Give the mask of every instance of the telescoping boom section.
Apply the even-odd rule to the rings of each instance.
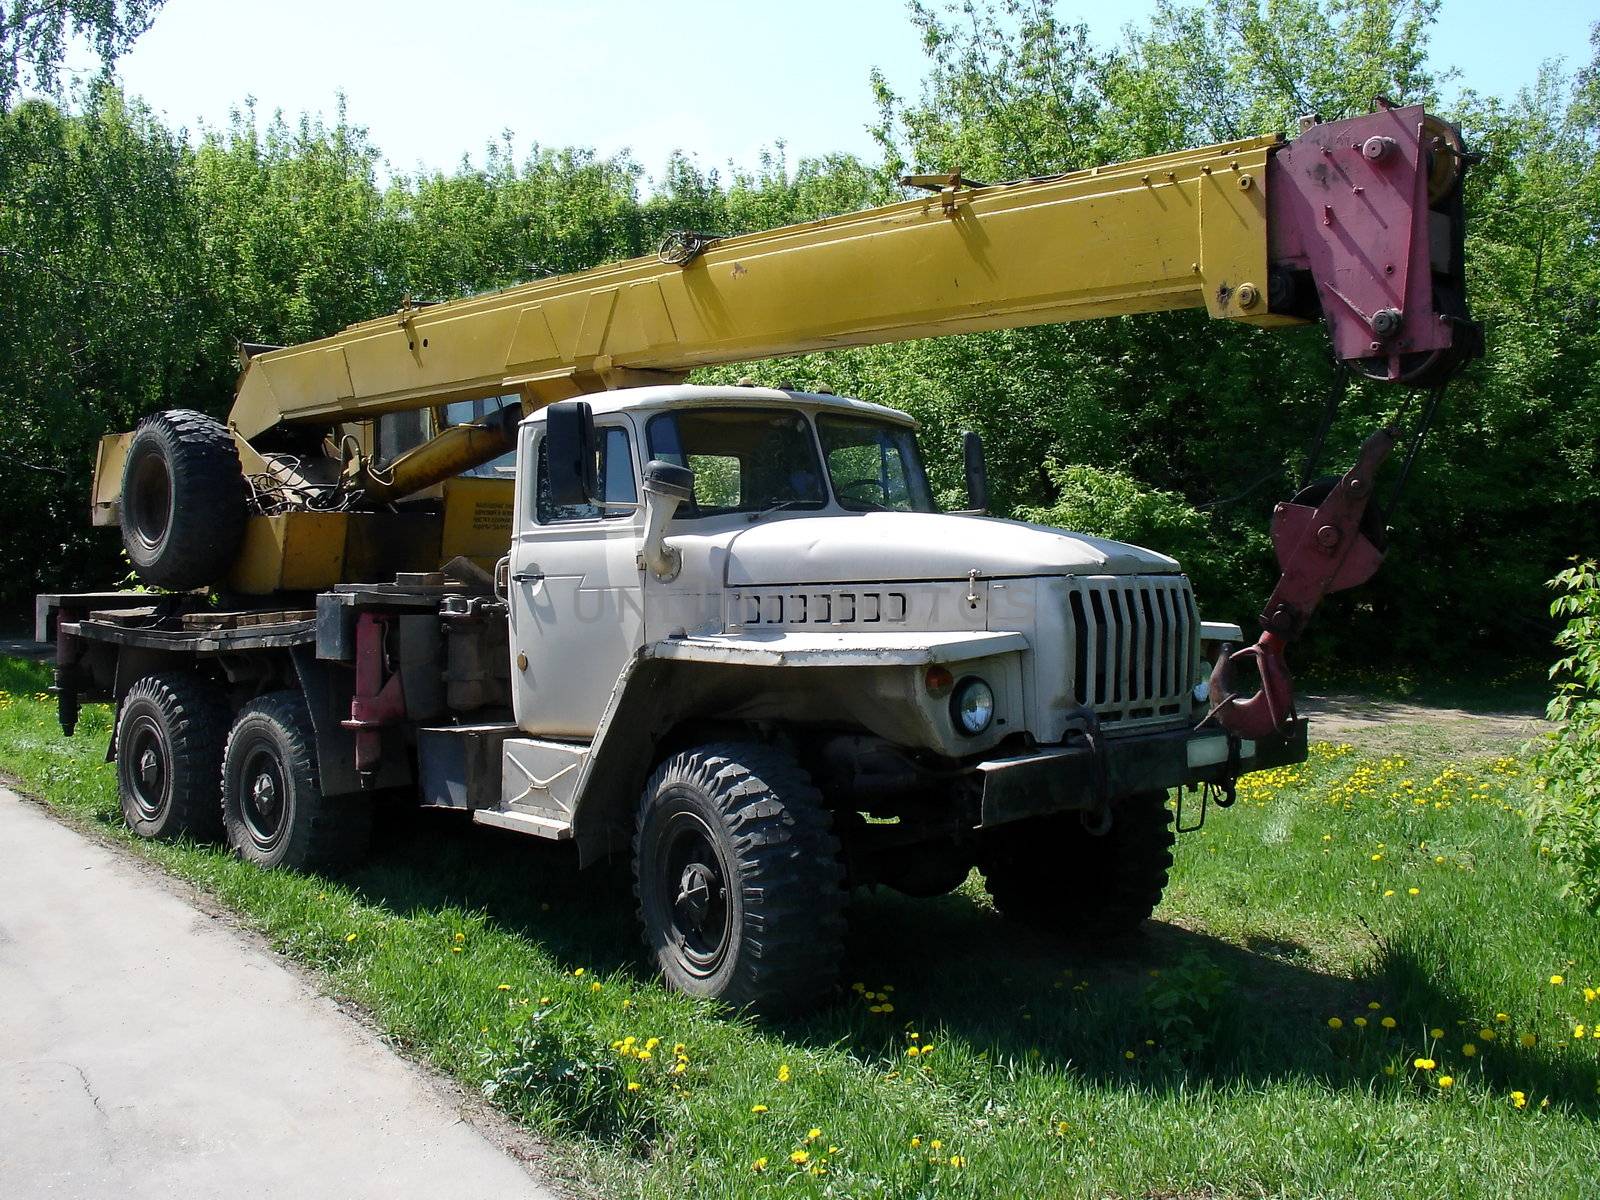
[[[1460,139],[1453,129],[1415,107],[1381,107],[1367,116],[1305,127],[1298,138],[1260,137],[1044,178],[983,187],[953,175],[924,198],[741,237],[673,235],[656,255],[450,303],[404,309],[322,340],[261,354],[248,362],[229,422],[246,442],[281,426],[330,424],[489,396],[519,395],[526,410],[587,392],[678,377],[693,367],[835,348],[1158,310],[1203,308],[1213,317],[1269,326],[1324,320],[1336,357],[1367,376],[1410,382],[1438,378],[1471,348],[1461,277]],[[475,453],[491,458],[509,443],[482,437]],[[460,451],[441,456],[441,470],[460,471]]]

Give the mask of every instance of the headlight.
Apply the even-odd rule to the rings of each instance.
[[[994,717],[994,695],[989,685],[982,678],[968,677],[958,684],[952,696],[951,705],[952,716],[958,729],[969,736],[975,736],[988,728]]]

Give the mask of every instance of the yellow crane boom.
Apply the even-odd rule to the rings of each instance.
[[[521,392],[532,405],[635,381],[634,372],[683,373],[693,367],[826,349],[1128,313],[1203,306],[1214,316],[1265,324],[1285,321],[1267,310],[1266,166],[1277,137],[1263,137],[1002,186],[972,187],[955,178],[935,195],[847,215],[713,242],[682,265],[651,256],[358,324],[333,337],[261,355],[249,362],[229,422],[247,439],[280,424],[336,421],[478,397]]]
[[[104,438],[96,468],[94,520],[121,523],[128,554],[147,581],[189,588],[223,571],[239,591],[308,590],[390,569],[431,570],[453,553],[495,558],[509,512],[504,481],[455,478],[512,447],[516,417],[553,402],[611,388],[680,380],[690,368],[842,347],[1177,308],[1203,308],[1213,317],[1269,327],[1321,319],[1336,358],[1370,377],[1417,384],[1444,378],[1477,348],[1463,293],[1460,135],[1421,109],[1379,103],[1372,114],[1324,124],[1308,119],[1296,138],[1256,137],[1049,177],[984,187],[955,175],[917,179],[929,196],[737,238],[671,234],[658,254],[438,305],[412,306],[297,347],[249,349],[226,431],[197,413],[180,419],[141,457],[130,433]],[[195,443],[206,466],[182,474],[248,481],[249,497],[205,502],[228,519],[200,528],[189,554],[168,553],[169,529],[185,520],[160,440]],[[404,452],[384,454],[373,423],[385,415],[500,397],[518,400],[492,419],[452,425]],[[394,503],[424,492],[442,502],[429,511]]]

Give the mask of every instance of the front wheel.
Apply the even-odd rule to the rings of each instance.
[[[1065,936],[1093,940],[1120,938],[1136,933],[1157,907],[1167,883],[1175,839],[1165,791],[1136,794],[1114,803],[1111,829],[1097,837],[1088,831],[1077,813],[1069,812],[1015,822],[988,832],[979,864],[996,907],[1003,916]]]
[[[327,797],[321,791],[315,751],[315,735],[304,700],[296,692],[280,691],[255,698],[241,710],[229,735],[223,757],[222,808],[228,842],[240,856],[263,867],[329,872],[355,863],[366,850],[371,828],[371,802],[367,796]]]
[[[819,1001],[836,981],[843,949],[845,892],[838,845],[819,791],[791,756],[775,748],[753,743],[720,743],[682,752],[663,762],[643,792],[634,841],[635,890],[644,939],[666,981],[676,990],[762,1011],[794,1010]]]

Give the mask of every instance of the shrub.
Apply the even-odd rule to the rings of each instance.
[[[1595,560],[1576,563],[1549,582],[1558,592],[1550,613],[1566,622],[1554,641],[1565,653],[1549,671],[1557,686],[1547,714],[1558,728],[1532,744],[1537,792],[1529,816],[1543,847],[1569,876],[1566,890],[1592,911],[1600,910],[1600,571]]]

